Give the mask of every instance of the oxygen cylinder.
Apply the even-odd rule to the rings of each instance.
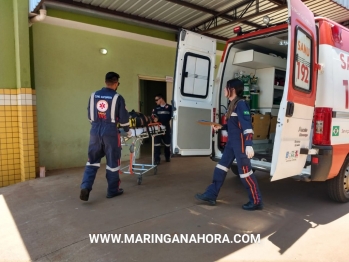
[[[221,147],[225,147],[225,146],[228,141],[228,134],[226,130],[220,130],[221,134],[220,135],[220,143]],[[222,114],[221,119],[221,124],[223,125],[227,124],[227,120],[226,119],[225,114]]]

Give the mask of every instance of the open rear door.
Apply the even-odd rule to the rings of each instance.
[[[212,134],[211,127],[199,125],[196,121],[201,120],[213,121],[213,107],[212,103],[213,99],[214,70],[216,54],[216,40],[183,29],[179,34],[173,91],[173,102],[172,145],[172,150],[174,154],[189,155],[209,155],[212,151]]]
[[[288,53],[286,78],[283,97],[279,109],[273,154],[271,170],[272,181],[301,174],[306,162],[307,156],[307,150],[311,145],[311,138],[312,124],[316,94],[316,81],[317,43],[316,28],[313,14],[305,5],[301,0],[288,0],[289,31],[288,34]]]

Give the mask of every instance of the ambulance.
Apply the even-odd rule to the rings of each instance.
[[[228,80],[243,75],[249,75],[257,78],[256,91],[258,98],[258,109],[254,117],[266,120],[260,127],[264,133],[256,134],[257,122],[253,123],[255,132],[253,143],[255,155],[251,161],[253,169],[270,173],[271,181],[292,177],[303,181],[326,181],[329,198],[339,202],[349,202],[349,196],[349,33],[348,29],[326,18],[317,17],[299,0],[288,0],[288,20],[284,23],[245,33],[235,29],[237,36],[227,41],[215,80],[214,77],[216,50],[216,40],[184,29],[180,31],[178,42],[173,94],[172,153],[184,156],[209,155],[213,161],[219,161],[223,153],[225,136],[224,131],[214,132],[211,127],[198,125],[197,120],[204,120],[222,124],[228,103],[223,91]],[[236,162],[230,168],[237,174]],[[266,137],[265,129],[269,130]]]

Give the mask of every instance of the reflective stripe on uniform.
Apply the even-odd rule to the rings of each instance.
[[[120,126],[129,126],[131,124],[128,122],[123,124],[120,123]]]
[[[230,115],[233,116],[237,116],[237,113],[234,112]]]
[[[248,177],[253,174],[253,171],[252,170],[247,173],[243,174],[239,174],[240,178],[244,178]]]
[[[115,123],[115,116],[116,102],[119,95],[117,94],[115,94],[112,100],[111,111],[110,110],[111,118],[111,122],[114,123]]]
[[[92,93],[90,99],[90,122],[93,122],[94,120],[94,110],[95,112],[94,107],[94,97],[95,93]]]
[[[170,112],[168,111],[157,111],[157,114],[170,114]]]
[[[161,143],[157,144],[154,144],[154,146],[161,146]]]
[[[89,162],[88,163],[87,161],[86,166],[93,166],[100,167],[100,163],[96,163],[92,164]]]
[[[243,134],[245,135],[246,134],[254,134],[253,130],[251,129],[248,129],[244,130]]]
[[[216,168],[218,168],[226,172],[228,171],[228,168],[223,166],[219,164],[218,165],[217,163]]]
[[[166,147],[170,147],[170,144],[165,144]]]
[[[120,166],[116,167],[117,168],[112,168],[107,165],[106,164],[106,169],[112,171],[112,172],[116,172],[116,171],[120,170]]]

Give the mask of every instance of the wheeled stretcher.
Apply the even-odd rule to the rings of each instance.
[[[126,132],[121,128],[119,129],[121,137],[121,145],[125,146],[127,141],[131,140],[132,142],[129,148],[130,152],[130,158],[129,165],[125,166],[120,169],[120,174],[124,173],[125,174],[133,174],[137,175],[137,182],[139,186],[142,182],[142,177],[144,173],[151,171],[149,170],[154,170],[154,176],[157,172],[157,165],[154,165],[154,136],[164,135],[166,130],[165,126],[161,125],[161,123],[151,123],[146,127],[134,128],[130,128],[132,134],[129,138]],[[152,142],[152,160],[151,164],[140,164],[136,163],[136,156],[139,151],[144,139],[151,138]]]

